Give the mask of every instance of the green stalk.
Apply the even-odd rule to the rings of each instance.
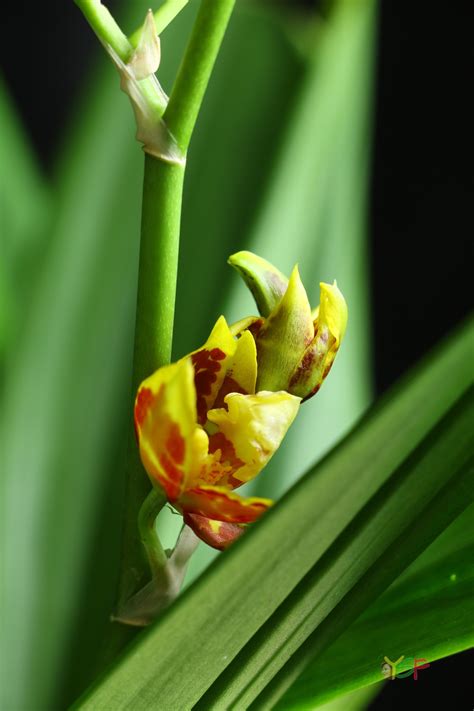
[[[155,525],[157,516],[161,510],[166,500],[164,494],[153,487],[149,494],[141,506],[138,519],[138,527],[142,544],[146,552],[153,579],[157,579],[162,573],[168,562],[168,558],[162,547],[157,534]]]
[[[181,211],[185,165],[170,164],[145,153],[140,253],[133,376],[133,387],[135,391],[141,381],[159,367],[170,362],[175,304]]]
[[[82,12],[91,27],[99,39],[104,44],[109,45],[123,62],[128,62],[133,51],[133,47],[126,35],[122,31],[107,8],[102,4],[100,0],[75,0],[76,4]]]
[[[181,210],[185,165],[168,162],[146,154],[145,159],[134,356],[132,383],[134,394],[141,381],[158,368],[169,363],[171,355],[179,244]],[[203,0],[168,105],[163,114],[163,125],[175,139],[183,156],[185,156],[214,64],[234,5],[236,0]],[[166,556],[154,534],[153,521],[164,502],[153,499],[151,511],[149,505],[150,484],[141,464],[132,426],[130,427],[126,464],[126,493],[122,555],[117,604],[119,609],[148,582],[152,568],[154,577],[159,577],[160,566],[166,563]],[[100,0],[75,0],[100,40],[111,47],[124,63],[129,60],[136,37],[127,39]],[[115,624],[107,641],[107,658],[113,657],[133,635],[134,631]],[[169,2],[161,20],[163,24],[185,4],[177,0]]]
[[[146,154],[143,192],[142,221],[133,376],[133,393],[141,381],[159,367],[169,363],[171,355],[177,271],[181,206],[185,165],[167,163]],[[164,123],[177,142],[182,154],[186,153],[203,98],[234,4],[235,0],[203,0],[168,106],[163,117]],[[137,521],[140,508],[151,487],[138,457],[135,438],[130,435],[128,452],[126,508],[124,527],[124,543],[118,602],[122,603],[141,586],[148,575],[148,568],[138,530]]]
[[[139,270],[132,384],[134,394],[142,381],[156,369],[170,362],[172,341],[177,272],[182,194],[184,175],[184,165],[169,164],[145,153]],[[132,425],[129,432],[126,465],[126,501],[124,518],[122,559],[117,602],[119,608],[148,580],[150,571],[148,558],[144,553],[138,522],[141,507],[150,492],[151,487],[140,460]],[[165,499],[156,507],[155,518],[164,503]],[[163,553],[162,561],[167,560]]]
[[[202,0],[201,6],[197,16],[184,58],[178,73],[168,105],[163,117],[164,121],[183,153],[187,150],[212,70],[236,0]]]

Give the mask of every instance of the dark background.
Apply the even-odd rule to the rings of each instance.
[[[372,301],[374,312],[376,385],[379,394],[447,334],[469,313],[472,287],[472,185],[468,148],[473,123],[468,114],[469,95],[472,91],[472,63],[469,71],[474,13],[461,13],[458,4],[416,2],[408,5],[382,0],[380,8],[374,147],[369,221],[372,259]],[[77,90],[97,48],[93,34],[84,31],[72,2],[31,3],[21,9],[10,3],[2,11],[1,59],[6,80],[46,172],[50,171],[54,153]],[[381,696],[370,706],[371,711],[401,709],[407,707],[473,709],[473,696],[469,692],[474,656],[471,651],[436,663],[421,673],[417,682],[410,678],[387,682]],[[17,51],[19,34],[25,51]],[[37,66],[31,66],[31,57],[38,57]]]

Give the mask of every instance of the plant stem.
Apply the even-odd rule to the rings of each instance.
[[[171,355],[182,196],[185,165],[165,162],[146,153],[143,188],[142,217],[133,374],[133,395],[141,381],[159,367],[168,363]],[[169,121],[168,129],[178,138],[181,151],[185,155],[209,79],[235,0],[202,0],[202,4],[172,95],[165,123]],[[150,484],[142,466],[132,427],[130,423],[126,464],[126,491],[123,530],[122,557],[118,583],[117,604],[118,609],[145,587],[150,577],[150,563],[155,573],[160,563],[160,549],[155,545],[152,561],[146,559],[141,537],[146,516],[142,510],[141,533],[138,526],[139,512],[150,491]],[[97,0],[75,0],[101,42],[112,49],[125,64],[130,60],[138,33],[127,39],[107,9]],[[97,670],[101,671],[135,635],[136,628],[113,623],[104,639],[104,646]],[[197,544],[195,535],[184,528],[178,542],[172,564],[181,566],[183,574],[186,557],[191,555]],[[185,4],[185,0],[170,0],[158,10],[157,27],[162,29]],[[141,82],[142,94],[156,105],[160,102],[154,83],[146,79]]]
[[[178,258],[181,206],[184,172],[184,166],[164,162],[145,153],[139,270],[132,384],[134,394],[141,381],[158,368],[169,363],[171,354]],[[118,606],[122,605],[149,579],[149,570],[137,523],[140,509],[151,488],[139,457],[135,436],[131,426],[128,441],[126,499],[121,572],[119,585]]]
[[[142,380],[159,367],[170,362],[171,352],[179,243],[179,233],[184,170],[184,165],[169,164],[146,154],[143,193],[142,220],[133,375],[133,389],[134,393]],[[175,137],[181,150],[185,154],[206,88],[235,0],[203,0],[169,103],[170,114],[167,109],[163,117],[164,122],[172,121],[167,127]],[[120,606],[144,583],[148,570],[137,526],[139,509],[151,488],[139,459],[135,438],[130,435],[127,462],[127,485],[123,551],[118,600]]]
[[[184,176],[184,165],[170,164],[145,153],[140,253],[135,342],[133,378],[133,389],[137,388],[141,381],[159,367],[170,362],[175,304],[182,196]]]
[[[166,502],[166,498],[163,493],[158,492],[154,487],[150,492],[140,508],[138,519],[138,525],[141,541],[145,549],[153,579],[158,579],[168,562],[168,557],[163,549],[155,528],[156,518]]]
[[[197,16],[184,58],[179,70],[164,117],[164,122],[183,153],[187,151],[191,137],[218,52],[236,0],[202,0],[199,12]]]
[[[157,34],[160,35],[185,6],[190,0],[165,0],[161,6],[153,13]],[[130,43],[134,48],[137,44],[140,36],[141,28],[138,28],[129,38]]]
[[[133,47],[129,40],[120,28],[107,8],[98,0],[75,0],[75,2],[102,43],[110,45],[121,60],[126,63],[130,58],[133,51]]]

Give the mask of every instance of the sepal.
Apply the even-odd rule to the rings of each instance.
[[[293,373],[299,364],[307,347],[311,342],[314,334],[314,330],[310,306],[306,292],[300,278],[297,266],[295,266],[290,278],[285,294],[276,307],[265,321],[256,338],[257,346],[258,373],[257,378],[257,391],[264,390],[274,391],[287,390]]]
[[[320,304],[314,324],[314,338],[306,350],[290,381],[288,391],[306,400],[316,394],[330,370],[345,333],[348,315],[346,302],[335,281],[333,285],[320,283]]]
[[[243,279],[253,296],[260,314],[266,317],[275,309],[286,291],[288,284],[288,279],[275,267],[271,263],[249,251],[241,251],[229,257],[228,263],[235,268]]]

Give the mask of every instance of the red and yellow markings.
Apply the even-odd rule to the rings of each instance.
[[[183,509],[189,513],[195,513],[212,519],[234,523],[249,523],[254,521],[270,507],[272,502],[266,499],[252,498],[245,499],[234,494],[222,487],[204,486],[189,489],[184,492],[181,499]]]
[[[172,459],[179,465],[183,464],[185,456],[185,441],[181,434],[179,427],[176,423],[172,422],[171,423],[165,445]]]
[[[185,513],[184,517],[184,521],[194,532],[197,536],[207,544],[219,550],[224,550],[239,537],[244,533],[245,528],[238,524],[218,521],[196,514]]]
[[[217,381],[217,374],[223,365],[219,362],[226,358],[226,354],[218,348],[214,348],[211,350],[203,349],[193,354],[191,358],[195,371],[195,384],[197,399],[197,405],[198,421],[201,425],[205,424],[207,417],[208,404],[206,398],[212,393],[212,385]]]
[[[209,436],[209,453],[213,454],[215,452],[219,449],[221,452],[220,461],[225,462],[230,464],[233,470],[237,469],[244,465],[245,463],[237,457],[233,443],[228,439],[225,436],[222,432],[218,432]]]
[[[144,387],[139,390],[137,396],[135,406],[135,423],[137,427],[143,424],[145,418],[149,409],[153,403],[154,399],[153,392],[148,388]]]
[[[228,409],[227,404],[223,401],[228,394],[233,393],[247,394],[247,392],[229,373],[225,377],[221,387],[215,401],[213,405],[213,409],[222,408]]]

